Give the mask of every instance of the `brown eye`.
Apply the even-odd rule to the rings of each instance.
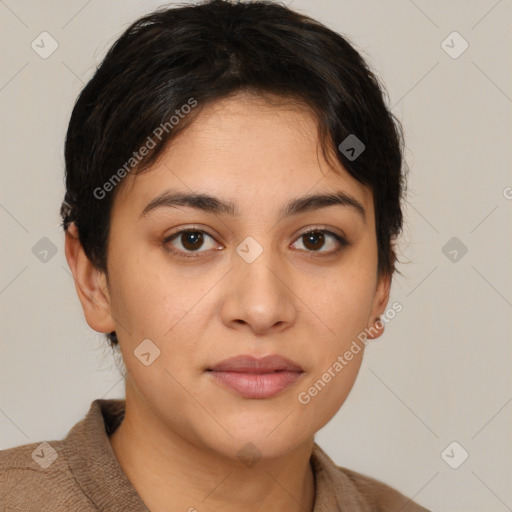
[[[298,241],[302,241],[302,245],[307,252],[320,253],[322,255],[333,254],[339,251],[344,246],[348,245],[348,242],[342,237],[336,234],[326,230],[315,229],[302,234],[298,239]],[[328,248],[322,251],[326,247]]]
[[[180,234],[180,240],[183,247],[187,250],[193,251],[199,249],[203,245],[204,241],[204,237],[202,232],[198,231],[192,232],[187,232]]]
[[[320,232],[311,232],[303,235],[304,244],[306,248],[316,251],[321,249],[325,243],[325,237],[324,233]]]
[[[164,240],[164,245],[170,245],[172,251],[185,257],[189,257],[186,253],[201,253],[213,248],[218,247],[214,239],[207,233],[201,230],[193,229],[186,229],[173,234]],[[190,256],[194,257],[195,255],[191,254]],[[206,249],[203,248],[206,244]],[[208,248],[208,242],[210,245]]]

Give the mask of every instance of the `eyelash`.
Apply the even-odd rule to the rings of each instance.
[[[332,236],[339,243],[340,247],[337,249],[326,252],[314,251],[305,251],[310,253],[315,257],[327,257],[332,256],[340,252],[346,246],[350,245],[348,241],[343,237],[329,230],[320,228],[314,228],[306,231],[297,237],[297,240],[311,233],[320,233]],[[191,228],[187,228],[174,233],[164,239],[163,244],[168,247],[169,242],[176,238],[179,238],[181,235],[189,233],[202,233],[213,239],[215,238],[207,232],[201,229]],[[186,251],[178,250],[174,248],[170,248],[171,252],[178,257],[187,259],[188,258],[195,258],[200,257],[200,252],[208,252],[206,251]]]

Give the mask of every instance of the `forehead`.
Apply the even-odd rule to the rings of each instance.
[[[138,175],[134,173],[125,177],[114,203],[115,210],[122,210],[124,205],[130,205],[130,210],[140,212],[148,202],[167,188],[181,189],[185,192],[204,192],[231,200],[236,203],[256,201],[261,208],[264,200],[268,205],[280,206],[284,197],[295,197],[309,193],[343,190],[363,203],[368,213],[373,213],[371,190],[353,178],[334,157],[331,162],[337,165],[333,169],[323,156],[317,132],[317,121],[313,112],[305,105],[293,99],[273,96],[263,97],[244,92],[206,105],[192,123],[169,142],[156,163]]]

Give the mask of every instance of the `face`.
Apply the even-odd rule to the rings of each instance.
[[[191,126],[172,142],[159,161],[147,172],[126,177],[114,200],[108,249],[108,285],[104,284],[106,314],[101,320],[88,309],[88,324],[102,332],[116,330],[127,371],[127,388],[134,407],[152,411],[153,422],[197,446],[231,457],[249,441],[265,456],[276,457],[308,440],[335,415],[351,390],[361,363],[362,349],[337,372],[333,366],[357,338],[384,311],[388,298],[389,278],[378,278],[376,237],[372,193],[340,167],[334,171],[322,157],[313,116],[305,109],[271,105],[254,96],[238,95],[208,106]],[[273,374],[265,367],[247,371],[250,360],[225,369],[217,365],[236,356],[250,356],[257,359],[278,354],[296,366],[287,367],[279,360]],[[188,202],[153,201],[165,194],[205,194],[219,201]],[[306,196],[336,194],[351,198],[349,202],[296,201]],[[221,203],[230,203],[229,207],[212,207]],[[321,380],[314,393],[307,392]]]

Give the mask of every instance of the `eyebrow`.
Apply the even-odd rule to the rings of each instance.
[[[224,214],[232,216],[239,216],[240,212],[236,204],[204,193],[185,193],[168,190],[159,195],[149,202],[139,216],[139,218],[144,217],[152,211],[162,207],[175,207],[182,206],[189,207],[209,213],[220,214]],[[365,211],[364,207],[356,198],[342,191],[337,191],[333,193],[308,195],[291,200],[280,210],[278,215],[279,221],[283,218],[318,209],[335,205],[347,207],[359,214],[364,222],[366,222]]]

